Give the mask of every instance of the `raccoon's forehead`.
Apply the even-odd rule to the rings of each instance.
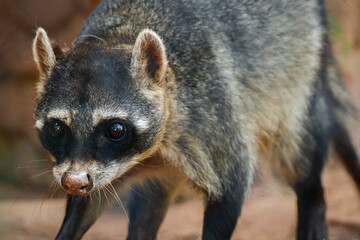
[[[45,86],[45,94],[51,97],[59,96],[63,100],[70,100],[82,103],[89,102],[108,101],[115,102],[120,96],[127,97],[132,97],[137,94],[136,84],[131,76],[130,70],[131,55],[126,51],[121,50],[113,51],[99,48],[91,49],[81,47],[77,48],[64,59],[55,66]]]
[[[45,85],[44,91],[35,109],[36,128],[41,128],[45,121],[52,118],[60,119],[69,125],[79,122],[93,126],[105,119],[115,118],[128,119],[134,122],[137,127],[143,128],[149,125],[148,123],[151,116],[151,107],[134,82],[129,69],[130,59],[126,52],[122,54],[121,52],[111,53],[100,51],[83,51],[82,55],[78,52],[69,56],[55,67]]]

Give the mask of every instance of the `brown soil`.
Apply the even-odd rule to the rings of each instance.
[[[284,240],[295,239],[296,221],[296,201],[294,193],[288,188],[280,185],[270,177],[255,186],[248,196],[244,205],[242,214],[232,239],[265,239]],[[0,202],[0,240],[5,239],[49,239],[54,238],[63,218],[65,203],[64,199],[50,200],[8,200]],[[340,165],[332,163],[327,167],[323,176],[327,205],[327,216],[331,240],[351,240],[360,239],[360,199],[353,183]],[[196,198],[185,202],[172,205],[160,229],[158,239],[182,240],[199,239],[201,234],[203,207],[201,198]],[[115,206],[100,217],[83,239],[125,239],[127,230],[127,220],[126,215],[122,213],[119,206]]]

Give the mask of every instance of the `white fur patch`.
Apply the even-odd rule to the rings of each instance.
[[[95,109],[92,115],[92,123],[93,127],[95,126],[102,121],[108,119],[116,118],[125,119],[128,117],[128,114],[124,111],[120,109],[116,108],[98,108],[96,109]]]
[[[69,126],[71,125],[72,119],[70,111],[65,109],[54,109],[49,112],[47,116],[47,119],[52,119],[50,118],[58,119],[64,122]]]
[[[42,129],[44,125],[44,121],[42,120],[36,120],[35,124],[35,128],[39,130],[41,130]]]
[[[149,128],[149,124],[148,119],[144,118],[139,118],[140,119],[136,119],[134,122],[134,126],[135,124],[136,128],[140,130],[140,131],[145,130]]]

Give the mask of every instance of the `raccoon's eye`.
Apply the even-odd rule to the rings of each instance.
[[[121,123],[115,122],[116,123],[112,123],[108,124],[106,131],[107,136],[113,140],[120,140],[124,137],[125,133],[125,127]]]
[[[63,131],[63,125],[59,122],[56,122],[52,123],[49,127],[49,133],[50,133],[52,137],[59,137]]]

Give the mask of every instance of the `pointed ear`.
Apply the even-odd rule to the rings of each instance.
[[[60,48],[57,46],[55,42],[50,40],[47,35],[44,29],[40,27],[41,28],[38,28],[36,32],[36,36],[33,42],[33,46],[32,50],[33,52],[33,56],[37,66],[40,73],[41,80],[43,81],[49,76],[52,69],[55,65],[57,58],[56,54],[57,56],[58,54],[58,58],[62,56],[62,52]]]
[[[137,38],[133,49],[131,67],[133,72],[137,77],[144,78],[153,82],[157,84],[161,84],[165,74],[167,66],[167,62],[165,48],[160,38],[153,30],[145,29],[140,32]]]

